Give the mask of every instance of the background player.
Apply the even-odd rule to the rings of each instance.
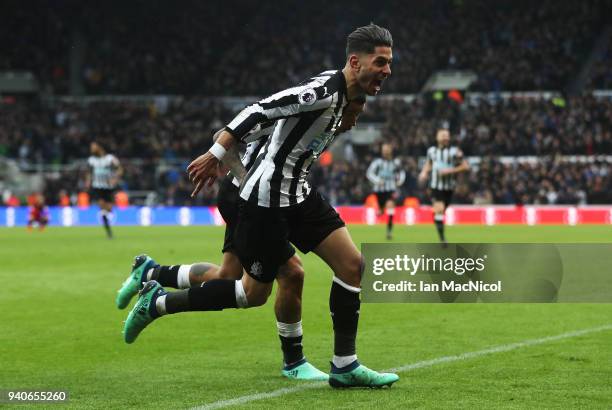
[[[428,148],[426,161],[422,170],[419,176],[419,182],[425,183],[431,172],[431,177],[429,186],[431,190],[431,194],[434,216],[434,222],[441,242],[445,245],[447,244],[444,231],[444,214],[451,201],[456,182],[456,176],[460,173],[469,171],[469,164],[464,158],[461,149],[450,144],[450,131],[446,128],[438,128],[436,135],[436,139],[437,145]]]
[[[405,182],[405,172],[401,167],[401,161],[398,159],[393,159],[393,150],[392,145],[388,143],[383,143],[381,149],[381,153],[382,157],[374,159],[368,168],[366,176],[373,185],[373,190],[377,197],[379,207],[378,212],[380,217],[386,210],[388,218],[387,223],[387,239],[392,239],[393,221],[397,195],[397,189]]]
[[[31,231],[34,224],[38,224],[37,225],[40,231],[44,230],[49,221],[49,210],[45,204],[45,200],[43,195],[37,194],[34,202],[31,206],[29,212],[29,216],[27,225],[27,229]]]
[[[103,224],[109,239],[113,237],[110,225],[110,220],[114,199],[114,192],[121,176],[123,171],[119,161],[114,155],[107,153],[103,146],[98,142],[92,142],[90,146],[90,151],[91,155],[88,160],[89,171],[86,176],[86,186],[90,191],[90,196],[92,200],[97,200],[100,209],[100,213]]]

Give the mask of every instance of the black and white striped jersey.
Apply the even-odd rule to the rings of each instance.
[[[260,138],[248,143],[246,147],[245,151],[241,159],[243,165],[247,172],[248,172],[253,165],[261,149],[265,144],[269,135],[265,135]],[[236,187],[240,187],[240,181],[235,176],[232,181],[232,182]]]
[[[405,179],[405,172],[401,167],[401,162],[398,158],[390,160],[382,158],[375,158],[369,166],[366,175],[369,181],[372,183],[374,192],[389,192],[396,191],[398,187],[404,183]]]
[[[346,83],[342,70],[330,70],[317,75],[295,87],[287,89],[246,107],[225,128],[237,139],[244,142],[248,140],[249,132],[258,125],[276,121],[273,131],[259,152],[253,166],[249,169],[240,189],[240,196],[251,203],[264,207],[286,207],[301,203],[311,191],[306,179],[312,164],[334,139],[335,132],[341,120],[343,108],[347,105],[346,92]]]
[[[431,146],[427,152],[427,161],[430,161],[432,167],[430,183],[430,188],[440,190],[452,190],[455,188],[456,178],[456,174],[452,174],[443,176],[439,174],[441,170],[453,168],[459,165],[463,159],[463,153],[458,147],[454,146],[441,147],[435,146]]]
[[[115,187],[113,180],[116,175],[117,170],[119,166],[119,161],[113,154],[107,154],[101,157],[95,156],[90,156],[88,159],[88,164],[91,169],[91,187],[95,189],[114,189]]]

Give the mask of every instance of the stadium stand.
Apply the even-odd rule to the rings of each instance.
[[[405,166],[408,175],[401,194],[426,198],[414,179],[437,126],[448,121],[456,142],[475,163],[471,173],[462,180],[455,199],[462,203],[612,203],[610,169],[612,150],[612,100],[604,94],[565,94],[599,40],[607,43],[594,61],[585,87],[602,90],[612,87],[612,38],[605,18],[612,13],[612,0],[566,1],[513,1],[457,0],[362,2],[312,0],[256,3],[248,0],[184,1],[179,8],[172,3],[140,0],[126,3],[113,0],[81,7],[76,0],[6,1],[0,17],[0,35],[10,47],[0,47],[0,72],[27,70],[36,76],[41,87],[36,95],[2,95],[0,101],[0,159],[9,159],[24,173],[44,172],[44,187],[51,205],[68,194],[74,203],[82,186],[82,161],[88,154],[88,142],[95,138],[120,157],[125,168],[123,188],[132,192],[155,192],[152,202],[179,205],[214,203],[214,191],[202,194],[194,202],[188,198],[191,188],[184,171],[187,161],[210,146],[210,133],[225,124],[239,107],[219,97],[259,96],[300,81],[319,70],[341,67],[344,57],[341,52],[347,31],[372,20],[391,29],[395,40],[393,73],[383,92],[401,97],[378,98],[370,102],[360,122],[379,124],[382,140],[391,141]],[[313,171],[312,180],[336,204],[362,204],[370,189],[362,176],[378,145],[354,146],[349,160],[339,157]],[[428,78],[438,70],[474,70],[478,80],[461,96],[465,101],[433,100],[428,93],[419,94]],[[500,91],[533,91],[502,98]],[[543,91],[554,93],[543,99]]]
[[[417,93],[434,70],[445,69],[471,69],[479,75],[476,90],[564,90],[601,31],[612,4],[611,0],[529,2],[504,0],[495,2],[495,7],[485,0],[388,1],[381,4],[343,0],[330,3],[323,0],[255,3],[244,0],[231,1],[183,1],[180,8],[166,2],[104,2],[81,7],[73,0],[66,0],[49,6],[44,0],[30,2],[11,1],[5,6],[10,12],[0,16],[0,32],[7,41],[25,46],[5,48],[0,52],[1,69],[28,69],[34,71],[48,90],[60,95],[68,90],[69,67],[78,67],[78,77],[88,94],[151,94],[256,95],[269,93],[271,84],[281,88],[298,82],[319,70],[339,67],[343,62],[342,49],[345,37],[352,27],[374,21],[387,26],[395,36],[395,73],[386,86],[386,92]]]
[[[610,189],[609,162],[600,163],[592,173],[602,180],[577,176],[592,169],[590,165],[561,162],[555,167],[547,158],[566,156],[612,156],[612,101],[607,98],[585,96],[566,99],[517,98],[466,103],[460,107],[451,107],[454,103],[442,103],[430,113],[422,99],[418,98],[409,103],[392,99],[384,99],[370,104],[363,121],[384,118],[383,139],[392,142],[404,163],[409,176],[403,189],[405,195],[415,195],[419,190],[414,179],[417,173],[417,158],[423,156],[432,139],[436,128],[452,108],[460,112],[456,140],[467,156],[492,158],[493,165],[497,156],[541,156],[542,164],[490,166],[474,171],[469,180],[481,182],[516,173],[517,181],[536,175],[547,175],[534,182],[525,193],[508,195],[500,184],[480,188],[490,190],[494,203],[542,201],[538,191],[553,183],[553,191],[563,191],[563,181],[575,189],[567,195],[580,195],[575,201],[590,201],[588,193],[594,185]],[[121,158],[125,166],[124,188],[137,191],[157,190],[162,202],[180,205],[189,203],[190,185],[183,170],[191,157],[211,145],[210,135],[232,116],[232,111],[213,101],[195,98],[177,98],[157,102],[119,99],[85,104],[61,102],[48,106],[35,101],[4,104],[0,112],[0,152],[14,159],[25,169],[32,169],[38,163],[71,164],[88,156],[88,143],[95,137]],[[314,183],[337,203],[362,203],[370,190],[362,175],[377,150],[377,144],[365,147],[355,146],[356,161],[336,161],[313,172]],[[73,169],[60,178],[54,177],[48,184],[48,198],[56,198],[60,190],[72,191],[81,184]],[[472,182],[468,190],[471,194],[462,201],[468,203],[479,190]],[[550,200],[554,203],[564,199],[562,192]],[[210,204],[212,195],[199,199]],[[566,181],[558,176],[568,174]]]

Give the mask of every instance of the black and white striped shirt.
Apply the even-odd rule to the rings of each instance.
[[[334,139],[335,132],[340,123],[343,109],[348,103],[346,96],[346,83],[342,70],[330,70],[317,75],[297,86],[282,91],[248,106],[229,123],[226,128],[239,141],[247,141],[249,132],[259,125],[277,121],[274,130],[259,152],[253,165],[249,170],[240,188],[240,196],[251,203],[264,207],[286,207],[301,203],[309,194],[311,189],[306,179],[312,164]]]
[[[369,167],[366,174],[369,181],[372,183],[374,192],[392,192],[397,190],[397,188],[403,184],[405,179],[405,171],[401,167],[401,163],[399,159],[388,160],[383,158],[375,158]]]
[[[114,189],[115,187],[113,180],[116,175],[116,172],[119,166],[119,161],[113,154],[107,154],[101,157],[95,156],[90,156],[88,159],[88,164],[91,169],[91,187],[95,189]]]
[[[247,172],[248,172],[253,165],[261,149],[265,144],[269,135],[265,135],[261,137],[261,138],[248,143],[246,147],[245,151],[241,159],[243,165]],[[240,181],[235,176],[232,181],[232,182],[236,187],[240,187]]]
[[[452,190],[455,188],[456,178],[456,174],[452,174],[443,176],[439,174],[441,170],[453,168],[460,164],[463,159],[463,153],[458,147],[454,146],[441,147],[435,146],[431,146],[427,152],[427,161],[430,161],[432,167],[430,183],[430,188],[440,190]]]

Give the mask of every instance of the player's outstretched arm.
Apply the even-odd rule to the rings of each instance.
[[[463,159],[459,166],[455,167],[456,173],[467,172],[470,170],[470,166],[467,160],[465,159]]]
[[[427,180],[432,169],[432,164],[430,159],[428,158],[426,161],[424,166],[422,170],[419,175],[419,182],[423,183]]]
[[[112,180],[111,185],[116,186],[119,182],[124,172],[120,162],[117,157],[113,157],[113,166],[115,171]]]
[[[459,151],[458,156],[459,165],[449,169],[443,170],[439,173],[442,175],[456,174],[469,171],[470,167],[469,164],[466,159],[463,158],[463,155],[461,151]]]
[[[190,179],[195,186],[194,190],[190,196],[193,197],[206,185],[211,186],[217,178],[217,172],[220,162],[228,151],[235,145],[236,141],[232,135],[226,130],[222,130],[217,140],[209,150],[209,151],[192,161],[187,168]]]
[[[220,161],[223,166],[229,169],[230,173],[235,177],[241,182],[246,174],[246,169],[242,163],[239,155],[238,146],[234,144],[227,152],[222,161]],[[219,130],[218,132],[213,135],[213,142],[216,142],[220,135],[223,130]]]
[[[92,178],[91,171],[90,169],[86,169],[85,172],[85,178],[84,182],[85,186],[85,190],[89,190],[91,187],[91,182]]]
[[[281,91],[248,106],[241,111],[225,128],[235,139],[246,143],[252,134],[250,132],[258,126],[265,127],[265,125],[280,119],[296,116],[301,113],[323,109],[329,107],[333,101],[333,93],[330,92],[329,87],[312,84],[307,84],[300,86],[294,87]]]
[[[403,185],[405,181],[406,177],[406,172],[401,168],[399,168],[399,169],[396,175],[396,182],[398,187]],[[401,166],[401,163],[398,159],[398,167],[402,167]]]
[[[369,166],[366,172],[366,176],[369,181],[374,185],[375,185],[381,182],[381,180],[377,175],[377,169],[379,164],[379,160],[374,160]]]

